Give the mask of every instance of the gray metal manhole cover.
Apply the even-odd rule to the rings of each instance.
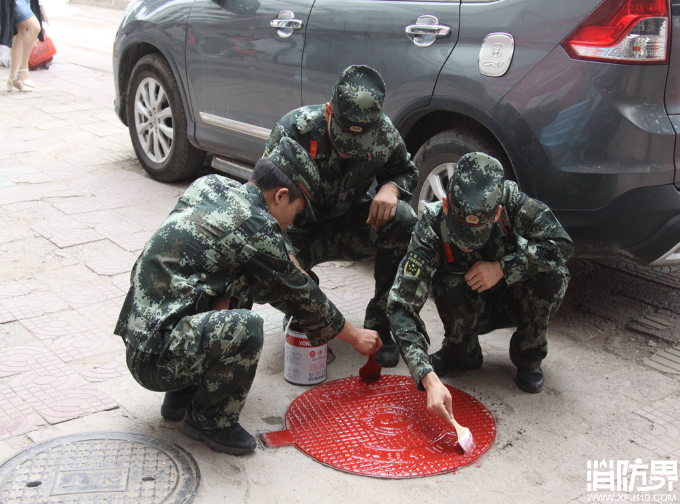
[[[188,503],[194,498],[200,482],[200,473],[197,463],[191,455],[179,446],[161,439],[137,433],[100,431],[56,438],[32,446],[16,454],[0,466],[0,504],[95,504],[104,503],[111,504],[154,503],[173,504]]]

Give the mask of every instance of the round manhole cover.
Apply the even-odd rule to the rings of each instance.
[[[63,504],[67,503],[92,504],[105,502],[109,504],[139,503],[170,504],[189,503],[195,496],[200,480],[199,469],[193,457],[181,447],[161,439],[137,433],[101,431],[55,438],[29,447],[6,461],[0,468],[0,504]]]
[[[377,477],[394,478],[410,478],[444,473],[472,463],[488,450],[495,439],[496,427],[493,417],[486,407],[473,397],[457,389],[447,386],[452,396],[454,413],[458,422],[469,428],[477,445],[472,454],[466,457],[459,450],[455,430],[427,411],[426,394],[418,391],[410,376],[384,375],[377,382],[365,382],[357,377],[337,380],[318,386],[304,393],[293,402],[286,413],[286,426],[298,448],[322,463],[347,472]]]

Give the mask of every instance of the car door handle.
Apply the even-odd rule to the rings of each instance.
[[[423,25],[410,25],[406,27],[405,32],[409,35],[433,35],[438,38],[444,38],[450,36],[451,29],[449,26],[441,25],[433,25],[429,26]]]
[[[278,17],[274,19],[270,22],[270,26],[277,31],[277,34],[282,38],[287,38],[291,36],[293,32],[303,28],[303,23],[301,19],[296,19],[294,13],[288,10],[280,11]]]
[[[430,15],[423,15],[417,19],[416,24],[408,25],[405,29],[405,33],[413,42],[417,47],[429,47],[439,38],[445,38],[450,36],[451,32],[450,26],[440,24],[437,17]]]
[[[302,28],[302,20],[297,19],[285,20],[279,19],[275,19],[270,22],[270,26],[275,29],[287,29],[298,30]]]

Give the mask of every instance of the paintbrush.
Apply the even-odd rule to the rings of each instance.
[[[471,432],[468,427],[464,427],[457,423],[455,419],[451,415],[451,419],[454,425],[457,434],[458,440],[459,445],[463,451],[465,456],[470,456],[474,452],[476,445]]]
[[[374,381],[379,379],[381,374],[381,366],[375,360],[374,354],[371,354],[368,359],[366,364],[360,368],[359,373],[360,376],[363,381]]]

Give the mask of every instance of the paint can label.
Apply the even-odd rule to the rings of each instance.
[[[313,348],[305,334],[296,332],[289,329],[285,339],[285,353],[284,378],[291,383],[303,385],[309,385],[322,383],[326,378],[327,343]]]

